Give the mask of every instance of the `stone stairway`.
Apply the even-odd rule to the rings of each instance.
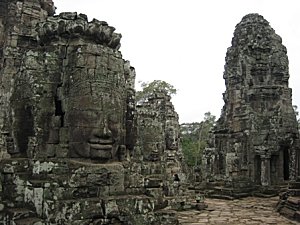
[[[276,208],[279,213],[284,216],[290,219],[295,220],[300,223],[300,182],[299,180],[294,182],[290,182],[289,185],[288,189],[280,194],[280,199],[277,204]]]
[[[217,181],[205,183],[201,184],[196,187],[197,190],[202,192],[207,197],[211,198],[215,198],[229,200],[237,199],[246,197],[254,195],[253,194],[254,189],[255,191],[255,186],[250,182],[246,179],[234,179],[231,181]]]

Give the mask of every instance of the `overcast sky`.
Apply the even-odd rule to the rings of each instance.
[[[287,47],[290,66],[290,86],[293,90],[293,104],[300,106],[300,9],[298,0],[197,0],[54,0],[58,13],[67,11],[85,13],[91,21],[94,18],[103,21],[116,28],[116,32],[122,34],[121,45],[121,51],[124,59],[129,60],[136,71],[136,81],[144,81],[163,80],[173,85],[178,89],[178,94],[171,99],[180,118],[180,123],[201,121],[205,112],[209,111],[219,118],[223,105],[222,94],[225,90],[225,84],[223,77],[226,50],[230,46],[236,24],[240,22],[243,16],[249,13],[260,13],[283,39],[283,44]]]

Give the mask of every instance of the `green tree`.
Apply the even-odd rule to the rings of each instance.
[[[293,108],[296,116],[298,119],[299,114],[298,110],[298,106],[297,105],[293,105]]]
[[[139,103],[146,101],[153,93],[160,92],[164,92],[171,96],[176,94],[177,93],[177,89],[172,85],[164,81],[160,80],[155,80],[151,82],[140,82],[141,84],[142,90],[136,92],[136,102]]]
[[[297,120],[298,124],[298,128],[300,132],[300,121],[298,107],[297,105],[293,105],[294,110]]]
[[[185,123],[180,125],[181,141],[182,150],[187,164],[190,166],[194,166],[196,161],[196,154],[197,156],[199,146],[198,145],[198,140],[200,124],[199,122],[196,122],[192,123]]]
[[[201,164],[202,153],[203,151],[207,146],[210,136],[210,132],[213,127],[215,124],[216,117],[209,112],[208,112],[204,114],[204,120],[200,122],[188,123],[181,124],[181,142],[183,153],[185,157],[186,161],[189,166],[197,166]]]

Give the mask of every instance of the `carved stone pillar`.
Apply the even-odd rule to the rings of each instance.
[[[262,186],[269,186],[271,184],[270,169],[270,156],[261,156],[261,182]]]

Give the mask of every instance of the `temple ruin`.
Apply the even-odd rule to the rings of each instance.
[[[168,94],[164,91],[156,91],[138,105],[135,100],[135,70],[119,51],[121,36],[106,22],[95,19],[89,21],[86,15],[67,11],[56,16],[53,0],[0,0],[0,204],[0,224],[93,224],[174,225],[179,224],[176,214],[177,209],[202,209],[206,207],[199,190],[193,187],[183,156],[180,141],[178,116]],[[249,14],[237,25],[231,45],[227,52],[224,76],[226,87],[224,95],[225,105],[203,156],[201,173],[198,177],[210,187],[232,194],[239,189],[239,198],[259,187],[271,187],[289,183],[289,189],[283,194],[277,208],[282,214],[297,218],[298,206],[291,197],[300,194],[300,183],[297,179],[300,170],[299,149],[299,133],[291,98],[292,92],[288,85],[289,76],[287,51],[279,37],[264,18],[257,14]]]
[[[295,179],[299,174],[299,164],[300,160],[299,149],[299,135],[296,117],[292,105],[292,90],[288,87],[289,73],[287,51],[280,38],[262,16],[257,14],[249,14],[244,17],[236,27],[232,41],[232,46],[227,50],[224,76],[226,88],[223,98],[225,103],[221,115],[213,131],[213,137],[211,145],[205,151],[203,158],[203,165],[204,177],[208,183],[220,181],[225,186],[235,190],[240,189],[244,192],[250,192],[257,185],[263,187],[270,187],[276,185],[283,184]]]

